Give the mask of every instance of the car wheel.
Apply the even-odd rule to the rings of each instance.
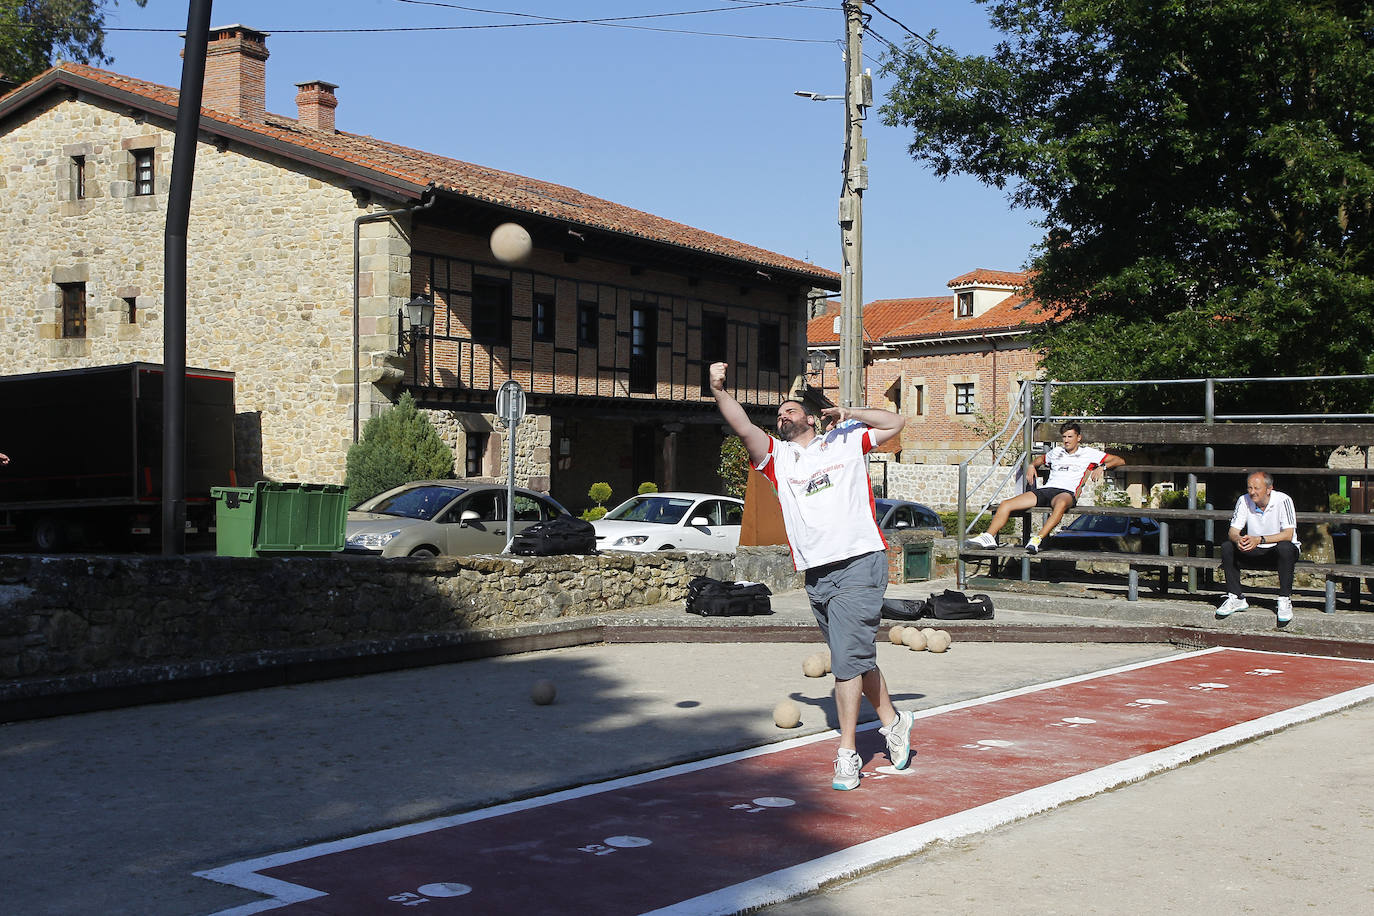
[[[408,555],[409,557],[426,558],[432,558],[437,557],[438,553],[434,548],[424,546],[413,549]]]

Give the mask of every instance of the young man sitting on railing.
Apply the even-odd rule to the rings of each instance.
[[[1215,614],[1220,619],[1249,608],[1241,587],[1239,566],[1273,568],[1277,570],[1280,596],[1277,600],[1277,623],[1285,626],[1293,617],[1291,594],[1295,566],[1301,545],[1296,535],[1296,512],[1291,497],[1273,488],[1273,478],[1268,472],[1256,471],[1247,477],[1247,493],[1238,498],[1226,542],[1222,544],[1221,558],[1229,594]]]
[[[1043,541],[1058,525],[1066,511],[1075,505],[1083,487],[1089,478],[1102,481],[1105,471],[1125,465],[1124,459],[1093,447],[1081,444],[1081,427],[1076,422],[1067,422],[1060,427],[1061,443],[1046,454],[1036,456],[1031,460],[1034,467],[1049,466],[1050,473],[1045,485],[1000,502],[986,533],[967,540],[967,546],[994,550],[998,546],[996,535],[1014,513],[1025,511],[1037,506],[1050,508],[1048,516],[1037,534],[1030,537],[1025,546],[1028,553],[1037,554]]]

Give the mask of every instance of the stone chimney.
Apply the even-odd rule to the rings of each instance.
[[[297,83],[298,91],[296,97],[297,119],[301,126],[333,132],[335,128],[335,110],[338,104],[334,91],[339,86],[320,80]]]
[[[269,55],[264,42],[268,34],[235,24],[211,29],[208,42],[203,101],[205,107],[230,114],[248,121],[262,121],[266,113],[265,94],[265,64]]]

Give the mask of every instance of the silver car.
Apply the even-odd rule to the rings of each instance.
[[[399,557],[457,556],[501,553],[507,544],[507,486],[459,479],[415,481],[401,485],[362,502],[347,514],[344,552]],[[549,496],[523,488],[515,488],[515,532],[520,531],[532,524],[569,513]]]

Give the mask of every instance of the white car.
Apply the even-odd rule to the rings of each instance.
[[[744,504],[741,500],[729,497],[687,492],[663,492],[638,495],[617,506],[601,519],[593,522],[598,550],[652,551],[673,549],[734,552],[738,546]]]

